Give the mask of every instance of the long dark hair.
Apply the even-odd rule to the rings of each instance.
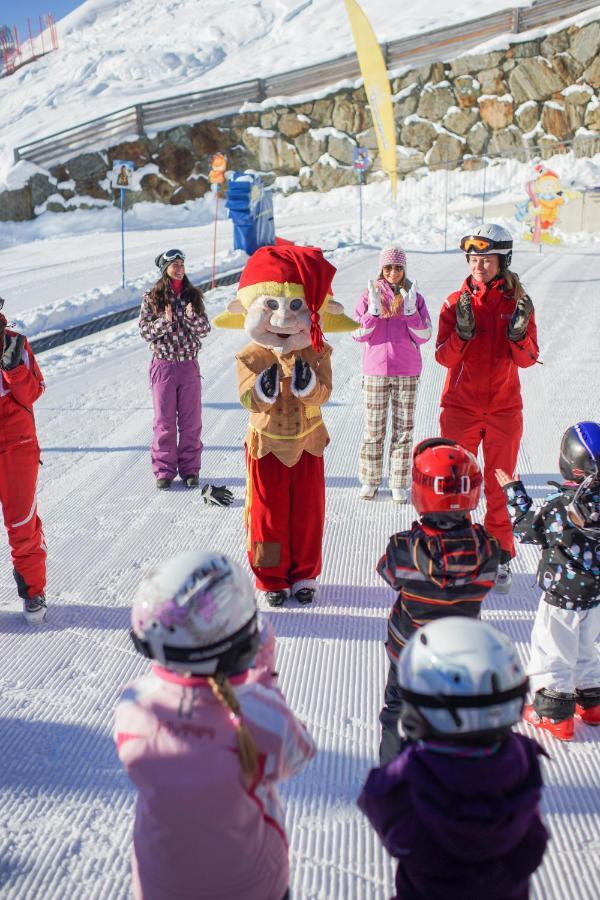
[[[149,292],[150,306],[152,313],[156,316],[161,315],[164,311],[169,299],[170,280],[166,271]],[[184,275],[181,297],[186,303],[190,302],[194,311],[197,315],[204,314],[205,310],[203,296],[202,292],[191,283],[186,275]]]

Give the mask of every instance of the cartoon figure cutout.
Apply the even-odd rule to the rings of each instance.
[[[579,192],[562,189],[559,177],[556,173],[542,164],[537,164],[535,168],[535,176],[525,184],[529,199],[517,205],[516,214],[516,219],[524,223],[523,239],[534,243],[561,244],[561,238],[556,232],[555,227],[559,219],[559,210],[566,200],[573,199],[578,196]]]

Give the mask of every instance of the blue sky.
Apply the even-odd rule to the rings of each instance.
[[[18,30],[19,38],[22,43],[28,38],[27,19],[29,17],[34,35],[39,32],[39,16],[44,17],[47,13],[51,13],[57,22],[66,15],[81,4],[82,0],[22,0],[18,3],[13,0],[0,0],[0,24],[7,24],[11,29],[16,25]]]

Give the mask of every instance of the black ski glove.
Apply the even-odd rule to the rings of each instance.
[[[269,399],[274,399],[277,395],[279,391],[279,376],[277,363],[273,363],[269,368],[264,370],[259,376],[258,380],[260,385],[260,388],[265,397]]]
[[[471,303],[471,295],[465,290],[460,296],[456,305],[456,329],[457,333],[462,340],[470,340],[475,335],[475,319]]]
[[[206,505],[216,505],[222,507],[228,507],[232,502],[234,498],[232,493],[225,485],[221,486],[217,486],[206,484],[200,491]]]
[[[24,335],[20,334],[11,335],[4,332],[4,339],[2,357],[0,361],[0,367],[2,370],[9,371],[17,367],[21,362],[22,353],[25,339]]]
[[[533,303],[528,295],[524,294],[517,302],[516,307],[508,327],[508,336],[509,340],[514,341],[522,340],[526,333],[530,317],[533,311]]]
[[[316,383],[316,377],[312,369],[308,363],[298,357],[295,361],[294,366],[294,370],[292,378],[292,392],[296,395],[302,392],[307,392],[307,388],[310,388],[311,382]]]

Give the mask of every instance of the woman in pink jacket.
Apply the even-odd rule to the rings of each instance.
[[[316,752],[309,733],[295,718],[275,684],[273,635],[269,627],[258,620],[254,593],[248,577],[227,557],[190,551],[151,571],[141,583],[132,610],[132,638],[137,650],[154,661],[151,671],[125,689],[116,711],[115,737],[121,761],[138,792],[133,841],[133,894],[136,900],[284,900],[288,897],[289,871],[287,839],[276,784],[298,773]]]
[[[428,341],[432,333],[430,317],[423,297],[406,277],[406,254],[400,247],[388,247],[381,251],[379,259],[379,274],[375,282],[370,281],[355,310],[355,317],[362,327],[353,337],[364,344],[363,365],[363,387],[365,426],[360,456],[359,476],[361,483],[360,498],[369,500],[374,498],[382,479],[383,455],[389,404],[392,418],[389,482],[394,502],[403,503],[408,499],[408,478],[418,382],[422,367],[420,345]]]

